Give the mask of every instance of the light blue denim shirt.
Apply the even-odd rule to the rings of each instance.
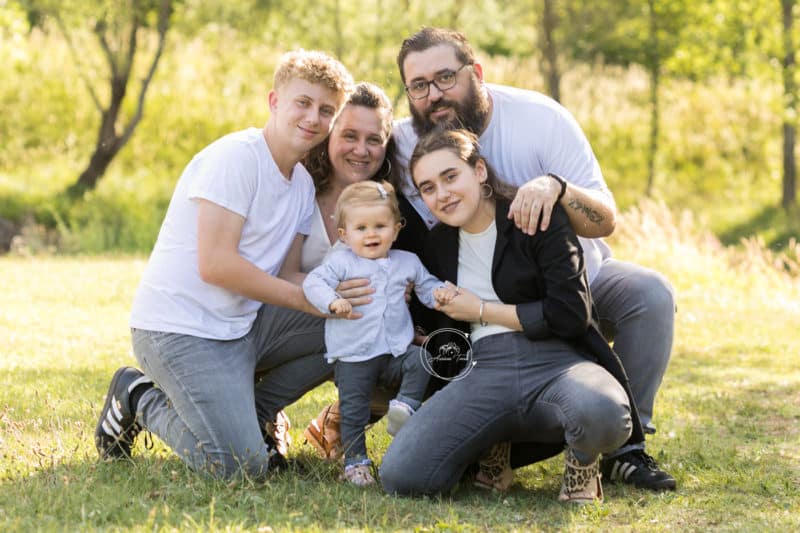
[[[334,290],[341,281],[356,278],[367,278],[374,289],[371,303],[359,306],[354,310],[363,314],[361,318],[353,320],[333,318],[327,319],[325,326],[326,358],[330,361],[341,358],[365,360],[385,352],[375,353],[376,347],[384,344],[380,335],[384,335],[392,355],[397,356],[404,354],[413,340],[413,324],[405,297],[405,293],[409,282],[415,282],[414,290],[423,305],[433,308],[433,290],[445,284],[428,272],[414,253],[398,250],[390,250],[387,260],[361,258],[349,249],[333,251],[323,264],[311,271],[304,280],[303,287],[307,299],[321,312],[330,313],[329,304],[339,297]]]

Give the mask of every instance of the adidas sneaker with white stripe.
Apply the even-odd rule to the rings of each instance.
[[[673,476],[661,469],[653,458],[642,449],[634,449],[615,457],[602,459],[600,468],[603,478],[608,481],[629,484],[642,488],[657,491],[676,489],[676,481]]]
[[[116,371],[112,379],[95,431],[95,444],[101,459],[119,459],[131,456],[131,447],[135,438],[141,430],[140,425],[136,422],[135,411],[130,404],[130,396],[134,389],[140,386],[153,386],[153,381],[136,368],[128,367],[122,367]]]

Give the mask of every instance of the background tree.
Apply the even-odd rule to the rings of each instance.
[[[773,109],[780,113],[782,132],[782,184],[781,205],[786,211],[796,204],[796,136],[798,100],[796,78],[794,9],[797,0],[781,0],[781,9],[776,11],[774,1],[740,2],[729,0],[714,0],[697,6],[692,22],[693,31],[686,32],[677,52],[671,60],[671,70],[697,80],[706,80],[710,76],[722,74],[730,78],[769,79],[781,85],[782,99]],[[754,101],[762,95],[753,94]]]
[[[556,11],[555,0],[541,0],[542,11],[540,16],[539,33],[539,47],[541,51],[540,69],[547,83],[547,89],[551,97],[557,101],[561,102],[560,89],[561,72],[558,61],[558,48],[556,40],[556,30],[559,24],[559,15]]]
[[[34,1],[29,3],[29,12],[39,12],[52,19],[68,46],[87,90],[100,117],[100,122],[94,149],[87,165],[78,178],[66,191],[71,196],[77,196],[95,187],[114,158],[130,139],[143,116],[146,94],[163,52],[173,7],[173,0],[108,0],[99,4],[89,3]],[[105,62],[106,77],[91,76],[91,71],[97,68],[86,54],[87,48],[83,42],[87,25]],[[123,108],[130,89],[131,79],[135,74],[137,59],[147,65],[140,83],[132,112],[127,117]],[[148,41],[154,32],[156,42],[154,46]]]
[[[575,59],[594,62],[600,60],[608,64],[627,66],[637,64],[646,67],[650,80],[650,143],[648,155],[648,173],[645,194],[652,194],[655,181],[655,163],[658,150],[659,130],[659,91],[664,63],[673,56],[681,41],[683,33],[693,15],[692,9],[693,3],[687,0],[648,0],[645,4],[634,0],[612,1],[575,0],[568,3],[569,29],[567,36],[567,48]]]
[[[782,9],[783,43],[784,52],[782,73],[784,93],[783,126],[783,172],[782,205],[785,210],[789,210],[795,206],[796,200],[796,169],[795,152],[797,101],[797,92],[795,80],[795,50],[792,32],[793,28],[793,10],[796,0],[781,0]]]

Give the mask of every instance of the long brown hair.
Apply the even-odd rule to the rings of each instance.
[[[437,128],[427,134],[422,136],[418,141],[409,162],[409,170],[413,176],[415,166],[422,157],[438,150],[448,150],[468,165],[474,170],[479,161],[483,161],[487,171],[487,183],[492,189],[494,198],[508,201],[512,201],[518,189],[499,178],[494,170],[480,153],[478,139],[476,135],[466,129],[455,129]]]
[[[383,133],[388,139],[384,161],[372,180],[387,180],[395,186],[398,182],[397,165],[395,161],[396,149],[395,144],[391,136],[393,116],[391,101],[381,88],[368,82],[361,82],[356,85],[345,106],[359,106],[375,110],[380,114]],[[318,194],[329,188],[333,169],[327,149],[330,137],[326,137],[324,141],[312,148],[304,159],[303,164],[312,177]]]

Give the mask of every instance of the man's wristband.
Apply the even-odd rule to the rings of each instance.
[[[480,301],[479,314],[479,322],[481,326],[486,326],[489,324],[483,319],[483,315],[485,304],[486,303],[482,300]]]
[[[565,179],[558,175],[554,173],[548,173],[547,175],[555,180],[560,184],[561,188],[560,192],[558,195],[556,202],[559,202],[564,196],[566,192],[567,187],[567,183]]]

